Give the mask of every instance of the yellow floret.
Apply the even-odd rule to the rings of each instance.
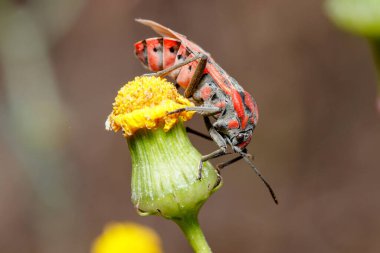
[[[164,131],[167,131],[180,120],[185,121],[191,119],[195,112],[184,112],[168,115],[166,113],[188,106],[193,106],[195,105],[179,94],[173,84],[162,78],[142,76],[143,77],[137,77],[132,81],[129,82],[120,89],[113,104],[113,110],[106,122],[106,129],[116,131],[123,129],[125,136],[130,136],[140,129],[154,129],[158,127],[163,127]]]
[[[107,224],[102,234],[93,242],[91,253],[162,253],[160,238],[157,235],[152,229],[142,226],[138,224],[125,222],[126,223],[115,223]]]

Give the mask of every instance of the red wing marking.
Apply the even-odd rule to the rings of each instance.
[[[196,69],[198,62],[196,61],[194,61],[180,68],[178,76],[176,80],[176,81],[181,87],[186,88],[189,84],[192,77],[193,76]],[[191,54],[187,57],[195,57],[193,56],[195,55]]]
[[[244,118],[245,115],[243,102],[239,92],[235,89],[233,89],[231,90],[232,94],[231,93],[232,101],[233,105],[238,117],[239,117],[240,121],[243,122]]]
[[[158,71],[163,69],[163,39],[161,38],[151,38],[146,40],[147,45],[147,49],[148,67],[153,71]]]
[[[164,42],[163,57],[163,69],[165,69],[171,66],[175,63],[177,54],[178,51],[181,43],[178,40],[169,38],[164,38]]]
[[[201,90],[201,97],[204,101],[208,99],[210,97],[212,90],[213,89],[209,86],[204,86]]]
[[[209,62],[206,66],[208,72],[214,80],[216,83],[226,94],[231,95],[231,88],[233,88],[232,85],[228,79],[222,76],[222,74],[216,68],[213,64],[213,60],[209,58]]]
[[[256,104],[252,97],[249,93],[245,91],[244,94],[244,101],[246,105],[250,111],[252,116],[251,117],[251,123],[256,124],[257,124],[258,118],[258,109]]]
[[[135,44],[135,54],[140,61],[146,66],[147,64],[147,57],[146,46],[146,42],[147,41],[143,40],[136,43]]]
[[[239,122],[236,120],[230,120],[228,123],[228,128],[233,129],[239,128]]]
[[[244,96],[244,101],[248,108],[251,112],[252,116],[251,121],[253,118],[253,122],[251,123],[257,124],[258,118],[258,110],[257,105],[250,94],[249,93],[245,91],[244,93],[245,97]]]
[[[245,115],[242,121],[242,129],[246,129],[245,128],[248,122],[249,118],[247,115]]]
[[[175,65],[182,62],[186,59],[189,54],[189,53],[184,45],[181,44],[177,52],[175,59],[174,65]],[[169,76],[175,80],[176,80],[178,76],[181,69],[182,68],[177,68],[177,69],[170,72]]]
[[[245,91],[244,94],[244,99],[245,103],[250,111],[251,111],[252,115],[254,113],[255,107],[254,103],[249,93]]]

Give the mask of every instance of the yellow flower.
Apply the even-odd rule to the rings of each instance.
[[[188,106],[193,106],[195,105],[179,94],[174,86],[169,82],[162,78],[142,76],[143,77],[136,77],[134,81],[129,82],[120,89],[113,105],[113,110],[106,122],[106,129],[116,131],[122,129],[125,136],[130,136],[140,129],[154,129],[162,126],[165,132],[167,131],[180,120],[185,121],[191,119],[195,112],[184,112],[168,115],[167,113],[174,110]]]
[[[138,224],[127,222],[122,223],[118,222],[107,224],[103,232],[93,243],[91,253],[162,253],[160,237],[151,229]]]

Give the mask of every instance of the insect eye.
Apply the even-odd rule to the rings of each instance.
[[[239,143],[240,142],[244,141],[244,134],[241,134],[241,133],[237,135],[236,139]]]

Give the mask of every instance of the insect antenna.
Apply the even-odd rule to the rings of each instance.
[[[276,196],[272,188],[268,182],[265,179],[260,172],[253,163],[251,159],[251,155],[244,152],[245,150],[241,152],[240,153],[240,154],[243,158],[251,167],[259,178],[261,179],[268,189],[270,193],[272,198],[277,205],[278,203],[278,201]]]

